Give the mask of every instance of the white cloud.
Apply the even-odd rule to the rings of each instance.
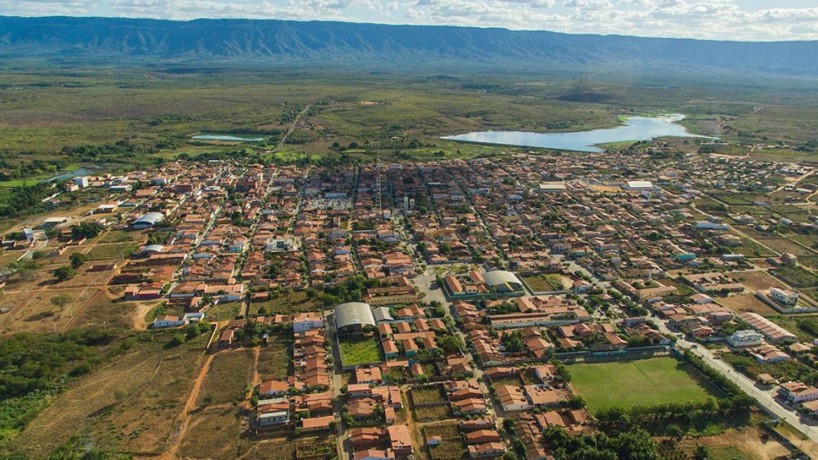
[[[15,15],[46,15],[59,14],[191,19],[202,17],[233,18],[319,20],[476,26],[547,30],[574,33],[625,34],[649,36],[761,40],[799,39],[818,39],[818,7],[804,8],[802,0],[776,0],[773,5],[749,8],[744,0],[261,0],[0,0],[0,14]]]

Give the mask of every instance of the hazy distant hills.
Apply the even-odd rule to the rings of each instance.
[[[184,22],[135,19],[49,17],[43,18],[0,17],[0,63],[19,57],[43,57],[67,62],[104,57],[111,59],[122,58],[122,62],[139,57],[163,60],[168,59],[189,61],[239,58],[257,61],[364,62],[418,64],[444,61],[552,67],[564,66],[648,64],[654,66],[668,65],[798,75],[818,75],[818,42],[785,42],[763,43],[645,38],[622,36],[576,35],[549,32],[433,26],[399,26],[330,22],[304,22],[269,20],[199,20]]]

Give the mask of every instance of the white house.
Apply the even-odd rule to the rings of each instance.
[[[801,403],[801,402],[818,400],[818,389],[810,385],[807,385],[801,382],[794,381],[792,382],[783,383],[778,390],[782,397],[793,403]]]
[[[774,288],[774,287],[769,289],[769,297],[776,301],[786,305],[795,305],[797,302],[799,297],[799,293],[784,289]]]
[[[274,411],[257,415],[257,418],[259,426],[268,426],[285,424],[289,422],[289,411]]]
[[[319,312],[308,312],[306,313],[300,313],[294,316],[293,321],[293,329],[294,333],[305,332],[309,330],[323,328],[323,319]]]
[[[153,323],[153,328],[166,328],[179,327],[184,325],[186,321],[176,316],[167,315],[160,318],[156,318]]]
[[[731,347],[745,347],[761,345],[764,341],[764,336],[759,332],[752,330],[743,330],[737,331],[725,339]]]

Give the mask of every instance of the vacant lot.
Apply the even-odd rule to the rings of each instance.
[[[557,274],[542,274],[538,275],[526,277],[523,279],[534,292],[550,291],[561,291],[566,289],[570,289],[573,284],[570,278]]]
[[[458,430],[457,424],[439,424],[441,425],[425,426],[423,429],[426,439],[432,436],[440,436],[442,443],[437,446],[428,446],[429,459],[436,460],[453,460],[463,458],[467,451],[466,447]]]
[[[447,400],[442,387],[438,385],[425,387],[416,387],[411,389],[412,399],[415,404],[438,403],[445,403]]]
[[[715,299],[717,303],[736,312],[753,312],[765,316],[777,315],[780,314],[753,294],[745,294],[743,295],[736,295],[728,297]]]
[[[788,456],[792,453],[783,445],[769,436],[765,436],[759,428],[753,427],[748,427],[740,430],[731,429],[717,436],[702,437],[683,441],[680,446],[683,450],[693,453],[698,445],[706,446],[710,451],[710,458],[714,460],[763,460]]]
[[[253,363],[252,351],[248,349],[218,353],[214,358],[204,381],[198,401],[198,406],[219,405],[241,401],[246,395],[251,378],[251,367]]]
[[[342,360],[343,366],[349,366],[382,362],[381,346],[374,338],[360,337],[344,337],[339,340],[339,347]]]
[[[280,294],[279,293],[277,298],[262,302],[252,302],[250,309],[250,316],[258,315],[262,316],[274,314],[288,314],[297,312],[314,311],[320,308],[319,302],[315,299],[308,298],[306,293],[301,291],[294,291]]]
[[[812,287],[818,285],[818,276],[800,267],[779,267],[775,269],[775,274],[781,278],[792,286],[798,288]]]
[[[180,445],[179,454],[185,458],[208,459],[234,459],[238,457],[239,439],[241,428],[241,417],[236,408],[228,407],[227,408],[211,409],[195,415],[191,419],[189,430]]]
[[[243,314],[243,310],[245,302],[234,302],[220,303],[207,308],[206,313],[210,321],[224,321],[233,319]]]
[[[67,324],[67,327],[83,327],[92,326],[107,327],[130,328],[134,327],[135,321],[142,306],[149,309],[150,302],[126,302],[119,300],[113,300],[110,295],[103,290],[98,290],[94,294]]]
[[[134,243],[111,243],[109,244],[98,244],[89,250],[87,254],[89,260],[92,261],[100,260],[123,259],[138,250],[138,245]]]
[[[755,291],[766,290],[772,287],[785,288],[785,285],[771,275],[764,271],[753,271],[751,272],[746,272],[736,273],[733,275],[740,280],[750,289]]]
[[[52,290],[42,289],[38,291],[12,294],[0,294],[0,307],[11,306],[12,310],[4,314],[0,314],[0,334],[23,332],[51,332],[55,330],[62,330],[80,308],[94,293],[94,289],[68,289]]]
[[[262,380],[274,379],[281,380],[286,379],[289,374],[290,356],[289,343],[282,340],[272,341],[266,345],[261,345],[257,370]]]
[[[203,346],[207,337],[203,336],[174,348],[164,347],[170,339],[169,333],[158,333],[130,339],[131,347],[125,354],[115,357],[98,369],[72,383],[67,390],[56,397],[48,408],[37,416],[17,439],[14,446],[32,458],[46,458],[48,453],[74,436],[87,435],[103,446],[113,449],[146,454],[161,451],[165,441],[173,433],[173,422],[190,390],[203,356]]]
[[[442,405],[440,406],[418,407],[414,407],[414,418],[420,421],[438,421],[451,418],[452,414],[448,405]]]
[[[628,408],[638,406],[648,406],[676,402],[702,402],[711,396],[708,390],[701,386],[689,372],[689,366],[673,358],[663,357],[635,361],[570,365],[569,370],[572,376],[572,388],[585,399],[591,412],[616,407]]]

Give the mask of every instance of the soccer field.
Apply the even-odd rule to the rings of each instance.
[[[568,365],[572,378],[571,387],[585,399],[589,410],[594,411],[615,407],[628,408],[639,406],[649,406],[672,402],[703,402],[713,394],[688,373],[691,367],[671,357],[662,357],[634,361],[584,364],[586,363]]]

